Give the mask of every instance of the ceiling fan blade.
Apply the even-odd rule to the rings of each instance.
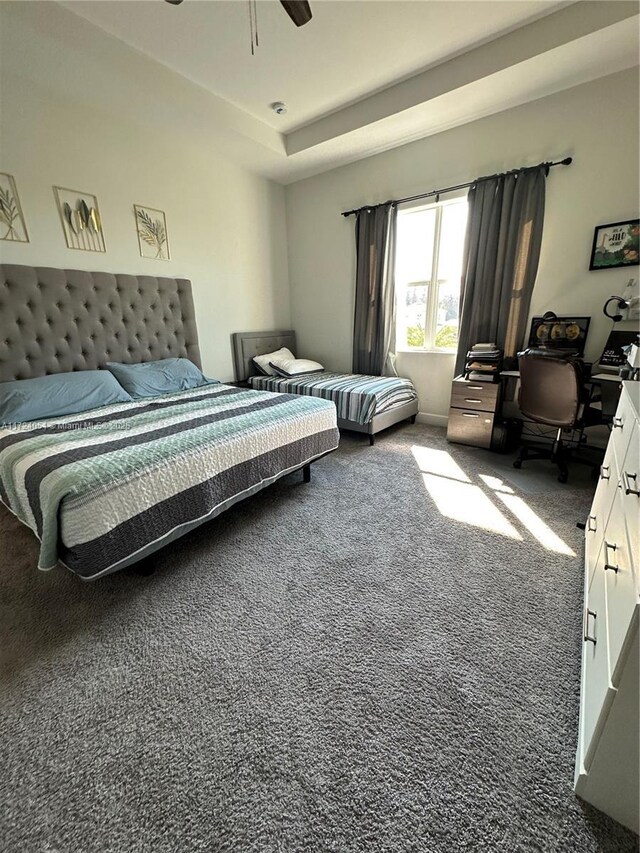
[[[302,26],[310,21],[312,17],[312,13],[309,4],[306,0],[280,0],[281,4],[291,19],[297,27]]]
[[[184,1],[182,0],[165,0],[172,5],[179,5]]]

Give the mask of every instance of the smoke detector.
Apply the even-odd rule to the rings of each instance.
[[[271,109],[278,115],[282,115],[286,114],[287,110],[287,106],[282,102],[275,102],[271,104]]]

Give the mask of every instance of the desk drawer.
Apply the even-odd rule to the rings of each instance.
[[[490,448],[494,421],[494,413],[488,412],[467,410],[456,408],[450,408],[448,419],[447,439],[452,442],[467,444],[479,447]]]
[[[493,412],[496,410],[498,398],[499,385],[491,383],[478,383],[454,381],[452,384],[451,407],[475,411],[479,410]]]

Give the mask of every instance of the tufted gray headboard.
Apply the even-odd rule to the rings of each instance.
[[[231,334],[234,369],[234,374],[236,381],[245,381],[251,376],[260,373],[253,361],[254,356],[265,354],[286,347],[296,354],[296,340],[295,331],[272,331],[235,333]]]
[[[191,284],[188,280],[2,264],[0,268],[0,381],[35,377],[54,373],[98,368],[108,361],[135,363],[176,356],[187,357],[201,368]]]

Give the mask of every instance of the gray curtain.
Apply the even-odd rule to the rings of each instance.
[[[395,320],[394,277],[396,233],[396,208],[394,203],[390,202],[358,211],[356,218],[356,249],[357,255],[352,372],[372,375],[395,374]]]
[[[539,261],[545,202],[545,186],[548,167],[542,166],[479,180],[469,191],[469,214],[464,255],[460,307],[460,322],[456,374],[463,372],[467,351],[477,342],[495,342],[504,352],[506,365],[514,364],[517,351],[521,347]]]

